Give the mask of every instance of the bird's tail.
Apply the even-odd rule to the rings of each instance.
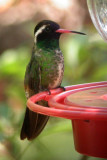
[[[29,110],[29,109],[27,106],[24,120],[22,127],[20,136],[21,140],[24,140],[26,138],[29,140],[31,140],[37,137],[41,132],[44,128],[49,118],[49,116],[47,116],[33,112],[34,111]],[[43,103],[44,106],[48,106],[46,101],[45,104],[43,100],[42,102],[39,103]]]

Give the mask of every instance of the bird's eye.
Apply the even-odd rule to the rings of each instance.
[[[51,30],[51,29],[48,25],[45,29],[46,32],[50,32]]]

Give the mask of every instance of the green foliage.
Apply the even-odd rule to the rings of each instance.
[[[65,71],[64,84],[68,85],[68,83],[71,84],[82,83],[98,81],[102,81],[107,80],[107,45],[102,40],[96,41],[92,41],[91,38],[93,37],[89,37],[87,36],[81,37],[75,36],[72,40],[70,36],[69,38],[64,45],[62,49],[64,51],[65,59]]]
[[[30,54],[29,53],[29,49],[25,47],[20,47],[22,48],[14,49],[7,50],[1,55],[0,60],[0,77],[11,77],[12,75],[12,78],[18,79],[22,79],[24,76],[25,68],[27,64],[27,61]]]

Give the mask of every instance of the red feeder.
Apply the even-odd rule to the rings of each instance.
[[[48,95],[48,92],[42,92],[33,96],[32,97],[28,99],[27,105],[32,111],[51,116],[60,117],[73,120],[72,121],[74,138],[75,147],[78,152],[86,155],[104,158],[107,158],[107,81],[105,82],[101,82],[84,84],[76,85],[65,87],[66,91],[62,92],[62,91],[61,87],[60,89],[51,90],[51,95]],[[35,104],[36,102],[42,100],[48,101],[50,108],[42,106]]]

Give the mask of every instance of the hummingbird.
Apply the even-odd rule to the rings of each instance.
[[[25,74],[24,84],[26,96],[27,99],[35,94],[36,94],[43,91],[50,91],[50,89],[54,89],[62,86],[61,85],[61,84],[64,72],[64,58],[59,46],[59,39],[62,33],[73,33],[85,35],[84,33],[80,32],[63,29],[61,29],[59,25],[57,23],[50,20],[43,20],[37,24],[34,30],[34,43],[31,57],[30,61],[27,66]],[[20,137],[23,141],[26,137],[28,140],[32,140],[35,138],[41,133],[45,126],[49,118],[49,116],[48,116],[33,112],[26,107],[26,110],[24,120],[22,127]],[[45,101],[41,101],[37,103],[43,106],[48,107],[48,103]]]

